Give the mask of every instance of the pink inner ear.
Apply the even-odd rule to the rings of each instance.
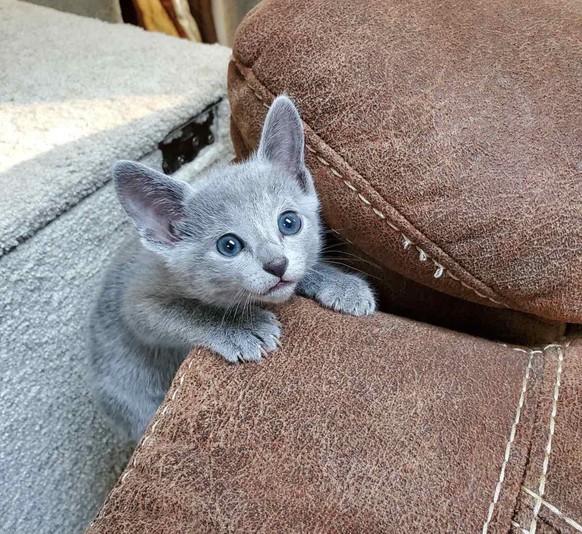
[[[157,242],[164,243],[169,245],[177,243],[181,240],[177,234],[175,228],[175,223],[181,218],[174,215],[170,221],[165,209],[159,204],[157,210],[154,206],[138,205],[134,202],[132,202],[135,211],[139,213],[140,222],[142,227],[145,228],[149,239]]]
[[[132,219],[138,231],[143,238],[154,243],[169,245],[174,244],[182,240],[176,224],[185,216],[184,209],[184,203],[188,189],[188,185],[137,163],[121,162],[114,169],[120,199],[125,209]]]

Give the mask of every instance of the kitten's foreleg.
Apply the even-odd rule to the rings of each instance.
[[[217,352],[230,362],[243,361],[257,361],[268,352],[276,350],[281,333],[281,326],[273,312],[255,307],[238,314],[218,308],[209,307],[188,299],[166,299],[155,296],[142,298],[137,302],[129,300],[122,313],[129,327],[142,343],[155,346],[190,349],[197,346],[209,348]]]
[[[316,300],[326,307],[345,313],[358,316],[374,314],[376,308],[375,297],[368,283],[362,278],[355,274],[346,272],[334,266],[319,261],[314,268],[300,281],[297,287],[298,293]]]

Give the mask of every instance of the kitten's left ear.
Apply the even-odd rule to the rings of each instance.
[[[304,159],[304,137],[303,128],[300,116],[293,102],[286,95],[281,95],[274,100],[268,112],[262,132],[258,153],[259,159],[265,159],[294,175],[298,177],[303,188],[309,191],[312,187],[311,178],[305,166]]]
[[[185,200],[189,192],[189,186],[185,183],[172,178],[138,163],[129,161],[118,161],[113,168],[114,181],[119,200],[134,224],[144,245],[152,251],[165,253],[182,238],[177,231],[176,227],[185,217]]]

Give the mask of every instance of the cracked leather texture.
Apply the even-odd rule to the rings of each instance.
[[[380,0],[265,0],[241,23],[235,42],[229,84],[233,121],[248,151],[256,145],[266,110],[274,95],[285,91],[297,102],[305,124],[308,163],[320,192],[325,220],[381,265],[440,291],[486,305],[508,307],[553,320],[582,323],[582,46],[582,4],[575,0],[535,1],[516,4],[501,0],[486,2],[439,2]]]
[[[509,532],[525,501],[520,485],[538,482],[548,432],[559,351],[563,353],[562,379],[545,497],[577,519],[582,519],[582,494],[567,488],[579,478],[582,447],[579,407],[582,352],[579,345],[534,351],[519,349],[382,313],[361,319],[325,310],[312,301],[298,298],[279,310],[285,333],[282,348],[258,365],[230,365],[207,351],[194,350],[181,368],[164,402],[89,533],[138,532],[480,532],[487,520],[487,532]]]

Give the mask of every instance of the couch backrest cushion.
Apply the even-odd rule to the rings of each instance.
[[[421,283],[450,294],[484,304],[521,310],[550,319],[582,323],[582,89],[581,4],[575,0],[533,1],[518,5],[504,0],[433,3],[424,1],[366,0],[355,2],[324,0],[266,0],[247,17],[238,31],[229,80],[233,122],[243,142],[238,144],[239,154],[255,147],[266,110],[275,95],[286,91],[297,103],[305,124],[308,162],[320,191],[326,222],[379,263]]]

